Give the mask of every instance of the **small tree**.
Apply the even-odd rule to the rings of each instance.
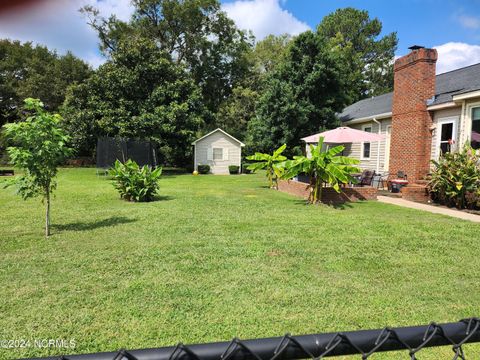
[[[66,157],[72,154],[72,150],[67,146],[68,138],[63,132],[60,127],[61,116],[57,114],[51,114],[45,111],[43,103],[39,99],[26,98],[25,103],[25,109],[33,113],[23,122],[13,123],[4,125],[5,134],[7,139],[12,145],[6,149],[14,166],[23,170],[24,174],[12,180],[18,187],[18,193],[25,199],[32,197],[41,196],[46,205],[45,232],[47,238],[50,234],[50,205],[51,193],[56,187],[55,177],[58,165],[62,163]]]
[[[264,153],[257,153],[246,158],[249,160],[257,161],[246,168],[252,171],[254,171],[262,169],[266,169],[266,174],[269,184],[270,188],[277,188],[277,178],[281,175],[282,169],[281,164],[288,159],[281,154],[286,148],[286,143],[274,151],[272,155]]]
[[[344,146],[337,146],[327,149],[323,149],[323,137],[321,137],[317,146],[310,145],[311,157],[299,156],[295,156],[293,160],[285,162],[285,166],[286,170],[281,178],[289,179],[303,173],[309,176],[309,186],[311,191],[308,199],[310,203],[315,204],[322,199],[323,183],[328,183],[338,192],[340,192],[340,183],[346,184],[355,181],[351,174],[361,171],[358,167],[354,166],[360,162],[356,159],[350,158],[338,155],[344,150]]]

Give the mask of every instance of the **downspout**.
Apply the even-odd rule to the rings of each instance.
[[[377,159],[376,168],[375,172],[378,174],[380,170],[380,141],[377,141]],[[375,118],[373,118],[372,121],[378,125],[378,134],[381,135],[381,123]]]

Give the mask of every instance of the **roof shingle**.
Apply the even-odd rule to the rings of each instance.
[[[436,85],[435,100],[428,105],[436,105],[452,101],[452,97],[455,95],[477,90],[480,90],[480,63],[444,73],[436,76]],[[341,122],[364,118],[391,112],[392,110],[392,104],[393,92],[361,100],[345,108],[339,115]]]

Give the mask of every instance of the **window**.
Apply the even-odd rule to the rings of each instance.
[[[453,143],[453,125],[455,125],[451,122],[441,124],[441,128],[440,147],[440,154],[443,154],[451,152],[451,150]]]
[[[480,149],[480,107],[476,107],[472,109],[472,122],[471,141],[471,146],[475,149]]]
[[[223,160],[223,149],[221,148],[213,148],[213,160]]]
[[[362,145],[362,159],[369,159],[370,157],[371,142],[363,142]],[[372,132],[372,127],[370,126],[365,126],[361,129],[366,132]]]

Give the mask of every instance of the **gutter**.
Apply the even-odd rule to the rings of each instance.
[[[480,90],[474,90],[476,91],[472,91],[465,93],[457,95],[455,95],[452,97],[453,101],[457,102],[458,101],[470,99],[480,97]]]
[[[388,113],[383,113],[366,117],[354,119],[343,122],[342,123],[342,124],[347,125],[360,123],[374,120],[375,119],[382,119],[389,118],[392,116],[392,112],[386,112]]]
[[[377,156],[376,169],[376,173],[379,173],[380,161],[380,141],[377,141]],[[371,120],[378,125],[378,134],[381,135],[381,124],[375,117]]]
[[[433,111],[438,110],[449,108],[456,107],[459,105],[453,101],[450,102],[448,102],[435,105],[427,106],[427,110],[429,111]]]

